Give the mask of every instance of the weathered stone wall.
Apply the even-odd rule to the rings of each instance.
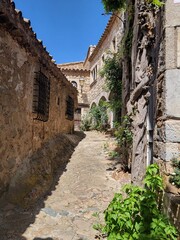
[[[153,153],[153,138],[154,118],[155,110],[153,106],[156,98],[156,80],[159,75],[159,71],[160,45],[162,38],[162,11],[149,3],[136,0],[135,5],[135,10],[134,17],[132,54],[131,58],[132,62],[132,73],[130,98],[127,105],[128,114],[132,117],[133,135],[132,167],[132,179],[133,183],[141,185],[143,180],[146,168],[148,164],[152,163]]]
[[[94,103],[99,104],[99,100],[103,97],[105,97],[107,101],[109,97],[109,93],[105,88],[105,79],[100,76],[100,72],[103,66],[104,62],[103,63],[103,58],[105,59],[110,53],[114,53],[117,52],[118,48],[118,44],[119,44],[122,38],[123,28],[123,24],[122,22],[117,16],[113,15],[110,20],[99,42],[91,55],[87,64],[89,65],[90,73],[90,90],[88,96],[90,106]],[[92,72],[95,66],[97,66],[97,79],[93,82]],[[115,49],[113,45],[113,44],[113,40],[115,40]]]
[[[63,74],[65,75],[67,79],[71,82],[75,81],[77,83],[78,99],[78,103],[82,103],[87,104],[89,103],[88,97],[88,93],[90,89],[90,82],[89,71],[85,70],[62,69]],[[80,86],[80,79],[83,79],[84,83],[83,82],[83,87]]]
[[[166,20],[165,25],[165,34],[166,38],[165,47],[165,60],[166,64],[165,79],[165,110],[164,114],[165,118],[164,126],[165,134],[165,151],[166,153],[163,160],[169,161],[174,157],[180,157],[180,71],[179,67],[180,43],[180,25],[179,27],[180,19],[180,3],[175,3],[169,0],[166,4],[165,13]]]
[[[157,96],[158,102],[157,125],[156,123],[157,136],[155,144],[155,153],[158,158],[163,160],[167,162],[171,160],[180,156],[180,105],[180,77],[179,60],[180,48],[179,50],[180,42],[180,35],[179,37],[180,29],[179,25],[180,19],[180,14],[179,16],[180,8],[180,4],[175,3],[172,1],[167,1],[165,7],[165,21],[164,26],[165,32],[165,43],[164,48],[165,68],[163,76],[159,82]]]
[[[180,231],[180,197],[179,195],[180,191],[171,184],[169,182],[169,174],[173,172],[171,164],[171,160],[174,158],[180,159],[180,90],[180,71],[179,67],[180,45],[180,29],[179,25],[180,21],[180,3],[176,3],[173,1],[167,0],[165,7],[164,37],[164,53],[165,69],[162,75],[158,82],[157,89],[157,118],[155,132],[155,146],[154,150],[155,158],[162,160],[162,170],[165,181],[164,208],[166,213],[172,220],[179,231]]]
[[[77,91],[67,80],[54,63],[40,41],[38,41],[30,26],[30,22],[22,18],[21,12],[16,10],[14,4],[7,0],[0,2],[0,90],[0,119],[1,123],[0,127],[1,131],[0,138],[0,156],[1,160],[0,167],[0,197],[4,193],[8,191],[9,186],[12,182],[14,177],[25,162],[30,160],[32,155],[39,150],[46,143],[52,139],[57,135],[61,133],[69,133],[73,132],[73,121],[68,120],[65,115],[66,111],[66,100],[67,96],[71,96],[74,100],[76,107],[77,103]],[[47,122],[43,122],[35,119],[35,114],[32,113],[33,109],[33,90],[35,75],[40,70],[50,81],[50,95],[49,118]],[[23,171],[31,172],[31,165]]]
[[[58,66],[69,81],[73,84],[75,84],[78,92],[78,103],[74,118],[74,126],[75,130],[80,130],[81,126],[81,121],[84,115],[86,115],[89,110],[89,104],[88,93],[90,89],[90,71],[86,68],[84,66],[84,62],[74,62],[70,63],[58,64]]]

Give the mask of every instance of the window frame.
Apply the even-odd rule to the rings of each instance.
[[[96,81],[97,81],[97,65],[95,65],[91,72],[91,74],[93,82]]]
[[[44,121],[42,122],[47,122],[49,118],[49,112],[50,94],[50,80],[40,71],[36,72],[35,73],[34,83],[33,90],[33,113],[36,114],[35,120]]]
[[[74,120],[74,101],[72,97],[70,96],[69,95],[66,99],[66,118],[71,121]]]

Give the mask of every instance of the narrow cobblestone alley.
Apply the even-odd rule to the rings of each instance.
[[[64,172],[59,179],[56,187],[46,199],[43,206],[35,210],[35,213],[25,212],[15,220],[14,218],[14,223],[10,220],[9,235],[0,238],[1,240],[5,240],[9,239],[14,240],[38,240],[42,239],[51,240],[94,240],[97,233],[93,228],[93,224],[97,222],[97,220],[92,213],[101,212],[105,209],[112,198],[115,191],[118,191],[124,182],[129,181],[129,177],[119,180],[115,180],[111,176],[112,171],[107,170],[111,165],[112,160],[108,160],[105,156],[104,145],[107,143],[108,137],[101,133],[95,132],[87,132],[85,137],[76,148]],[[27,220],[28,224],[21,234],[17,232],[17,224],[19,221],[19,225],[24,224]],[[11,219],[11,210],[9,210],[6,217]],[[30,215],[35,215],[34,219],[30,220],[29,221]]]

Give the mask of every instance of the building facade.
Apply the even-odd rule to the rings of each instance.
[[[77,88],[79,93],[78,98],[78,106],[77,113],[80,113],[76,115],[77,119],[82,119],[83,115],[85,115],[91,107],[99,105],[101,101],[109,102],[110,98],[110,93],[107,89],[105,79],[101,76],[100,72],[102,69],[106,58],[113,56],[113,54],[117,53],[119,45],[123,35],[123,21],[120,15],[112,15],[109,20],[107,25],[96,47],[92,45],[88,48],[86,59],[82,62],[72,63],[58,64],[58,66],[71,83],[75,84]],[[115,119],[114,113],[110,110],[108,113],[108,121],[111,127],[113,127],[113,122]],[[79,84],[84,80],[83,87]]]
[[[86,113],[89,109],[89,104],[88,93],[90,89],[90,74],[89,76],[90,71],[86,68],[84,66],[84,62],[73,62],[75,63],[58,64],[58,66],[62,72],[66,77],[78,91],[78,105],[75,111],[74,122],[76,131],[77,130],[79,130],[82,116],[86,114]]]
[[[1,131],[0,138],[0,155],[1,161],[0,166],[1,170],[0,175],[0,197],[7,193],[8,188],[18,193],[17,187],[21,185],[21,198],[27,197],[28,191],[32,190],[34,185],[37,183],[39,178],[42,178],[40,182],[44,180],[46,187],[51,183],[53,170],[57,164],[55,164],[55,153],[57,149],[54,141],[54,154],[44,156],[42,149],[46,148],[51,151],[49,143],[59,135],[63,133],[73,133],[74,129],[74,111],[77,107],[77,90],[66,78],[58,68],[42,43],[42,41],[38,40],[30,25],[30,21],[23,18],[20,11],[15,9],[15,4],[9,0],[2,0],[0,3],[0,96],[0,127]],[[43,191],[43,184],[40,191]],[[37,161],[31,159],[36,158]],[[22,183],[25,183],[23,188]]]
[[[87,51],[92,53],[88,54],[86,60],[85,58],[84,66],[90,69],[90,87],[89,96],[90,108],[93,104],[98,105],[101,99],[106,99],[104,100],[109,101],[109,97],[110,93],[106,90],[105,89],[105,78],[101,77],[100,73],[103,67],[105,59],[109,57],[115,53],[117,53],[119,45],[123,35],[123,23],[119,16],[113,15],[112,15],[97,45],[93,50],[94,51]]]

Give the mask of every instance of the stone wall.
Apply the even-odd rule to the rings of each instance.
[[[83,66],[80,61],[79,63],[78,65],[78,62],[75,64],[76,63],[58,64],[58,66],[66,77],[71,83],[74,82],[76,82],[77,86],[78,96],[78,103],[82,104],[89,104],[88,95],[88,93],[90,89],[90,77],[89,70],[88,70],[85,68]],[[81,80],[83,80],[83,85],[81,88],[80,81]],[[78,66],[79,64],[81,66]]]
[[[157,87],[157,116],[156,127],[155,148],[155,156],[159,159],[163,160],[170,163],[173,158],[179,158],[180,154],[180,103],[180,77],[179,60],[180,48],[179,50],[180,42],[180,36],[179,38],[180,29],[179,25],[180,19],[180,15],[178,14],[180,10],[180,3],[178,4],[171,1],[167,1],[165,8],[165,16],[164,27],[165,31],[164,40],[164,71],[159,79]]]
[[[108,102],[109,94],[110,94],[105,88],[105,79],[100,76],[100,72],[104,64],[103,59],[105,59],[109,54],[117,52],[119,44],[121,40],[123,32],[123,24],[122,22],[117,16],[113,15],[110,19],[108,24],[96,47],[93,51],[91,55],[89,56],[88,61],[85,62],[85,67],[86,65],[89,67],[90,71],[90,90],[88,96],[90,107],[94,102],[98,105],[101,98],[104,97]],[[93,81],[92,73],[93,69],[97,66],[97,79]],[[114,43],[112,42],[115,41]]]
[[[81,126],[81,119],[82,121],[84,115],[86,115],[89,110],[89,104],[88,93],[90,89],[90,71],[86,68],[84,66],[84,62],[74,62],[70,63],[58,64],[58,66],[69,81],[76,86],[78,93],[78,105],[75,113],[74,120],[74,124],[75,130],[80,130]]]
[[[23,19],[21,12],[15,9],[14,3],[9,0],[4,0],[0,2],[0,87],[0,119],[1,123],[0,127],[1,131],[0,138],[0,156],[1,160],[0,167],[0,196],[7,192],[10,184],[12,183],[14,177],[25,162],[29,160],[44,144],[51,140],[61,133],[73,133],[73,121],[67,119],[66,112],[66,101],[68,96],[72,96],[76,108],[77,102],[77,90],[69,83],[65,77],[57,67],[49,54],[43,46],[41,41],[37,40],[35,35],[30,25],[30,21]],[[40,71],[50,80],[50,91],[49,114],[48,121],[44,122],[35,119],[36,115],[33,111],[34,90],[35,75]],[[31,172],[31,167],[29,164],[29,169],[23,171]]]
[[[166,143],[165,144],[165,153],[163,160],[169,161],[174,157],[180,157],[180,97],[180,71],[179,67],[180,43],[180,25],[179,27],[180,19],[180,3],[176,3],[170,0],[166,2],[165,15],[166,19],[165,26],[165,34],[166,38],[165,47],[165,60],[166,64],[165,79],[165,106],[164,117],[165,115],[164,124],[164,131]]]
[[[180,91],[180,71],[179,67],[180,45],[180,25],[179,27],[180,19],[180,3],[175,3],[175,1],[169,0],[165,4],[164,40],[164,50],[165,70],[162,77],[159,82],[158,87],[157,96],[159,108],[157,112],[157,117],[156,132],[157,136],[155,140],[155,157],[163,161],[163,176],[165,180],[164,208],[166,213],[172,220],[179,231],[180,231],[180,190],[176,188],[171,184],[169,182],[169,176],[173,171],[171,164],[171,160],[174,158],[180,159]]]

